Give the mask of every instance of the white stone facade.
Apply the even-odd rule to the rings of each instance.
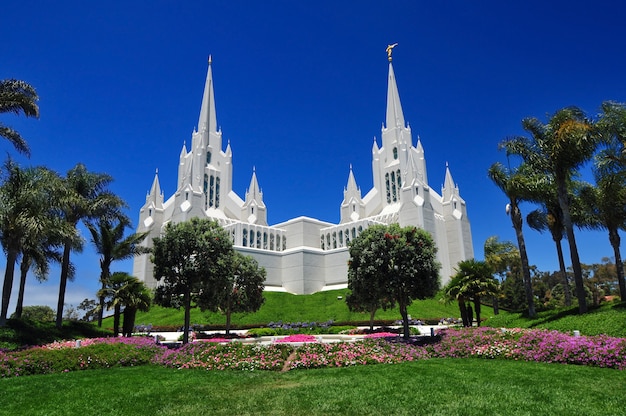
[[[442,266],[440,273],[443,283],[447,282],[459,261],[473,258],[473,246],[466,206],[447,166],[441,195],[428,185],[424,151],[419,137],[414,147],[410,127],[405,123],[392,64],[389,63],[386,122],[382,129],[381,147],[374,139],[372,150],[373,188],[363,197],[351,169],[340,208],[341,218],[339,225],[304,217],[299,217],[270,227],[267,223],[267,210],[254,171],[244,200],[232,190],[233,165],[230,142],[223,151],[221,131],[217,129],[212,71],[209,63],[198,125],[192,136],[191,148],[182,147],[179,162],[177,191],[165,201],[160,186],[157,172],[145,203],[140,210],[137,232],[151,232],[144,244],[152,246],[152,239],[159,236],[166,223],[184,221],[196,216],[215,219],[231,233],[235,249],[256,259],[267,271],[266,289],[304,294],[347,286],[348,243],[370,225],[398,223],[402,226],[413,225],[426,230],[432,235],[438,248],[438,260]],[[149,254],[135,258],[133,273],[150,287],[156,286]]]

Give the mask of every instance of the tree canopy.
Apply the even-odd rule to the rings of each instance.
[[[433,297],[439,288],[439,265],[436,259],[436,247],[429,233],[413,226],[401,227],[397,224],[371,226],[349,243],[350,257],[348,268],[348,286],[352,292],[347,298],[348,305],[355,310],[366,310],[371,312],[373,308],[399,306],[403,322],[404,337],[409,338],[409,326],[407,308],[413,300]]]
[[[200,304],[207,308],[214,304],[209,299],[220,299],[230,273],[233,250],[231,236],[215,221],[207,219],[192,218],[191,220],[174,224],[170,223],[166,224],[162,237],[154,239],[152,260],[154,264],[154,277],[159,283],[158,291],[155,302],[165,306],[182,306],[185,310],[183,343],[187,343],[189,339],[190,311],[192,304],[197,304],[202,297]]]

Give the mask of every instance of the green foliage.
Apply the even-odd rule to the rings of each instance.
[[[111,331],[99,328],[91,323],[81,322],[65,322],[61,329],[56,328],[54,322],[42,322],[11,319],[7,321],[7,326],[0,328],[0,349],[13,350],[24,346],[41,345],[55,341],[66,339],[74,339],[111,336]]]
[[[54,321],[55,317],[55,313],[53,309],[48,306],[44,305],[38,305],[34,306],[27,306],[23,307],[22,315],[21,319],[26,320],[35,321],[50,322]],[[11,317],[11,320],[15,318],[14,313]]]
[[[355,239],[350,242],[350,258],[348,268],[348,287],[352,291],[346,301],[353,311],[367,311],[371,313],[371,320],[377,308],[388,309],[398,304],[404,325],[405,338],[409,336],[408,317],[407,307],[415,300],[434,296],[439,288],[439,265],[436,260],[436,247],[430,235],[425,231],[412,226],[402,228],[397,224],[386,225],[373,225],[366,229]]]
[[[0,113],[6,113],[23,114],[27,117],[39,117],[39,108],[37,102],[39,98],[34,87],[24,81],[12,79],[0,80]],[[0,136],[8,140],[12,143],[16,150],[28,156],[30,155],[30,150],[27,143],[18,132],[0,122]]]
[[[172,299],[178,297],[182,298],[182,304],[185,310],[184,329],[184,344],[188,341],[189,322],[192,303],[197,304],[204,308],[210,308],[218,304],[224,295],[223,289],[227,285],[233,253],[232,241],[229,234],[221,228],[216,221],[206,219],[192,218],[191,220],[175,224],[170,222],[166,226],[162,237],[154,239],[153,259],[155,279],[160,282],[162,292],[155,300],[166,306],[173,305]]]
[[[229,272],[221,282],[224,286],[219,290],[215,290],[216,296],[208,297],[202,296],[198,298],[198,305],[201,310],[221,311],[226,317],[226,333],[228,334],[230,329],[231,317],[233,313],[245,313],[258,311],[264,302],[263,292],[266,273],[264,268],[258,266],[258,262],[250,256],[245,256],[239,252],[233,251],[229,267]]]

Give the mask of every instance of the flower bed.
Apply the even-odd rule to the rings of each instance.
[[[115,338],[101,338],[81,340],[79,348],[76,341],[58,342],[10,353],[0,352],[0,378],[37,374],[44,374],[100,368],[154,364],[178,369],[199,368],[210,370],[283,370],[361,365],[384,363],[389,364],[431,358],[467,358],[506,359],[594,366],[626,370],[626,338],[573,336],[554,331],[536,330],[501,330],[490,328],[466,328],[442,330],[433,343],[421,346],[401,341],[395,334],[377,333],[359,342],[348,342],[320,343],[314,336],[306,335],[290,336],[269,345],[249,344],[238,342],[195,342],[172,350],[156,344],[151,337]]]

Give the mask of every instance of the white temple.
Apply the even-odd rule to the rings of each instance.
[[[138,232],[151,232],[143,244],[152,247],[152,239],[159,236],[166,223],[184,221],[194,217],[214,218],[231,234],[235,249],[256,259],[267,271],[266,290],[285,291],[296,294],[308,294],[347,286],[348,243],[370,225],[398,223],[402,226],[413,225],[426,230],[431,234],[438,248],[438,260],[441,264],[440,276],[443,284],[448,281],[459,261],[473,258],[473,246],[466,205],[447,165],[441,195],[429,186],[423,147],[419,138],[414,146],[410,127],[405,122],[389,50],[389,63],[386,121],[382,128],[381,146],[374,140],[372,150],[373,188],[363,196],[350,167],[340,207],[340,224],[335,224],[306,217],[299,217],[271,226],[267,224],[267,208],[254,171],[243,200],[232,188],[233,166],[230,142],[223,151],[221,130],[217,126],[212,71],[210,58],[197,129],[193,133],[190,151],[183,145],[179,158],[177,191],[165,201],[161,190],[157,173],[139,215]],[[149,254],[135,257],[133,273],[150,287],[157,286]]]

